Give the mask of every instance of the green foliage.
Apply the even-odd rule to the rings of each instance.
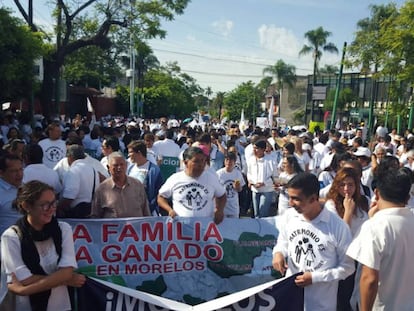
[[[323,29],[321,26],[315,29],[306,32],[304,36],[308,40],[309,44],[305,44],[302,48],[298,55],[312,54],[314,61],[313,73],[315,81],[317,75],[319,71],[319,63],[323,53],[322,51],[325,51],[333,53],[338,53],[337,47],[332,43],[327,41],[327,39],[332,33]]]
[[[241,84],[235,89],[228,93],[228,94],[224,99],[224,107],[226,110],[226,116],[231,120],[239,120],[241,113],[242,109],[244,109],[246,119],[248,118],[252,120],[254,117],[259,115],[259,103],[263,100],[262,91],[258,87],[254,85],[252,81],[248,81]]]
[[[296,111],[293,115],[293,120],[295,124],[303,124],[304,120],[304,116],[305,114],[304,110],[300,110]]]
[[[33,68],[35,59],[40,57],[42,53],[42,39],[40,34],[31,32],[27,26],[23,26],[18,19],[11,16],[9,11],[0,8],[0,31],[3,35],[0,38],[0,70],[1,74],[0,85],[0,101],[14,100],[20,97],[29,96],[34,82]]]
[[[174,115],[178,118],[182,118],[187,117],[196,110],[196,108],[193,97],[193,94],[189,92],[188,86],[183,81],[176,77],[173,77],[167,73],[160,71],[150,70],[147,75],[144,85],[145,102],[144,105],[144,113],[146,117],[158,117]]]
[[[276,78],[277,83],[277,87],[279,90],[283,89],[283,85],[286,84],[290,87],[294,87],[293,86],[296,81],[296,67],[293,65],[286,64],[283,60],[279,59],[275,64],[276,65],[271,65],[266,67],[262,70],[265,75],[267,73]]]
[[[359,98],[353,93],[352,89],[348,88],[344,88],[339,91],[337,103],[337,111],[342,111],[345,107],[346,104],[356,100]],[[327,95],[326,102],[325,100],[324,106],[324,110],[327,110],[332,111],[333,109],[334,102],[336,91],[336,89],[330,89]]]
[[[395,3],[390,3],[385,5],[370,5],[371,16],[358,21],[357,26],[357,31],[355,35],[355,38],[347,50],[347,62],[348,67],[360,67],[362,73],[377,72],[381,65],[381,60],[386,54],[387,49],[385,49],[381,40],[384,25],[389,23],[389,20],[394,18],[397,14],[397,9]]]
[[[121,76],[121,70],[111,55],[109,51],[100,48],[95,46],[89,46],[78,50],[66,58],[65,65],[64,76],[68,82],[77,85],[93,87],[99,89],[105,85],[109,85],[117,79],[115,78]]]
[[[322,74],[330,75],[334,74],[338,74],[339,72],[339,68],[337,66],[333,65],[328,65],[326,64],[325,66],[319,69],[319,73]]]

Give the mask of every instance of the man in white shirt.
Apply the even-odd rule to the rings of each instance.
[[[259,140],[254,143],[253,149],[254,153],[254,157],[250,157],[247,163],[247,175],[248,185],[252,192],[253,205],[255,218],[259,218],[272,216],[271,205],[274,192],[273,183],[274,178],[277,177],[278,170],[271,157],[265,154],[266,144],[266,140]]]
[[[185,150],[183,155],[185,166],[185,170],[171,175],[164,184],[159,191],[158,200],[158,205],[167,212],[170,217],[180,216],[185,217],[214,217],[214,221],[218,224],[223,220],[226,201],[226,195],[224,187],[221,185],[216,174],[210,170],[205,170],[207,156],[204,154],[203,150],[197,147],[190,147]],[[172,198],[172,207],[167,201]]]
[[[408,202],[411,185],[410,175],[403,169],[391,169],[378,178],[377,185],[375,190],[376,212],[372,217],[363,224],[359,233],[348,248],[347,255],[359,262],[362,266],[360,282],[360,292],[361,298],[359,310],[363,311],[372,310],[412,310],[414,305],[414,296],[412,292],[412,281],[414,277],[414,266],[411,261],[414,256],[414,245],[411,240],[414,235],[414,214],[404,206]]]
[[[23,183],[26,183],[30,181],[35,180],[41,181],[49,185],[54,188],[55,193],[59,194],[62,190],[62,185],[59,179],[58,173],[52,169],[46,166],[42,163],[43,155],[42,148],[38,145],[34,144],[30,144],[25,146],[24,153],[24,160],[26,165],[23,172]]]
[[[294,207],[287,210],[278,223],[279,234],[277,242],[273,250],[273,267],[283,275],[287,272],[287,276],[302,272],[304,273],[296,277],[295,282],[297,286],[304,287],[305,310],[310,311],[316,310],[321,311],[337,311],[337,294],[339,280],[343,280],[353,273],[355,269],[353,261],[345,253],[352,239],[349,227],[342,219],[322,206],[319,202],[319,183],[316,176],[310,173],[299,173],[288,182],[287,187],[289,198],[289,206]]]
[[[96,173],[98,174],[100,183],[110,176],[109,175],[108,169],[103,166],[101,162],[85,153],[84,161],[88,163],[89,166],[93,167]],[[66,156],[55,165],[54,169],[58,174],[60,182],[63,184],[66,173],[69,171],[70,167]],[[66,148],[72,145],[77,145],[82,146],[82,140],[78,137],[69,137],[66,141]]]
[[[66,153],[66,146],[65,142],[61,139],[61,135],[62,131],[58,123],[50,123],[47,129],[48,137],[42,140],[38,143],[41,147],[43,151],[43,164],[52,169],[61,159],[65,157]]]
[[[166,136],[164,140],[159,140],[154,143],[154,147],[160,157],[174,157],[178,158],[179,155],[181,151],[179,146],[173,141],[174,134],[173,130],[169,129],[167,130],[166,131]]]
[[[91,205],[93,194],[99,183],[99,176],[92,166],[91,166],[85,161],[85,157],[84,147],[77,145],[70,145],[67,150],[67,156],[70,167],[64,178],[62,196],[58,206],[57,213],[60,216],[66,213],[66,216],[70,215],[71,218],[83,218],[89,216],[91,212]],[[80,203],[85,204],[85,206],[80,206]]]

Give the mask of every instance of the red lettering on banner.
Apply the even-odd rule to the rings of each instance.
[[[154,247],[156,247],[156,250],[150,245],[145,244],[144,247],[144,261],[149,261],[150,254],[152,258],[157,261],[161,261],[162,257],[162,253],[161,244],[158,244]]]
[[[142,235],[142,240],[145,241],[149,240],[152,241],[163,241],[164,239],[164,223],[160,222],[158,222],[153,225],[150,223],[143,223],[141,227]]]
[[[119,242],[123,242],[123,240],[127,238],[131,238],[135,241],[139,241],[139,237],[132,224],[126,224],[122,229],[120,236],[118,240]]]
[[[223,239],[218,228],[215,223],[211,222],[208,226],[204,235],[204,241],[206,241],[211,238],[212,238],[216,239],[219,243],[223,242]]]
[[[121,255],[120,250],[121,252],[121,247],[118,245],[106,245],[102,250],[102,259],[103,257],[104,261],[111,262],[116,262],[121,260]]]
[[[200,257],[201,253],[201,249],[200,245],[193,243],[186,243],[184,246],[184,257],[190,259],[192,259]]]
[[[135,245],[132,244],[127,247],[127,248],[124,256],[122,260],[124,262],[125,262],[132,258],[138,260],[136,261],[140,261],[142,260],[139,254],[137,249],[136,249]]]
[[[176,226],[177,233],[176,231],[177,240],[191,240],[194,238],[191,236],[184,236],[183,233],[183,224],[179,222],[178,222]]]
[[[120,271],[120,265],[97,265],[96,268],[96,275],[99,276],[118,275],[119,275]]]
[[[194,238],[196,241],[200,241],[201,231],[201,223],[199,222],[195,222],[194,225],[195,231]]]
[[[99,276],[106,276],[107,274],[107,266],[105,265],[100,265],[96,266],[96,275]]]
[[[86,260],[87,263],[90,264],[92,263],[92,259],[90,255],[87,247],[85,246],[81,246],[77,249],[76,254],[76,261],[78,262],[82,260]]]
[[[165,263],[164,266],[164,273],[176,272],[173,270],[172,264],[174,263]]]
[[[177,259],[182,259],[181,253],[180,252],[177,246],[178,245],[173,244],[169,244],[166,251],[164,256],[164,260],[167,261],[171,259],[173,260],[175,259],[171,258],[169,257],[173,257]]]
[[[73,240],[76,241],[76,240],[85,239],[89,244],[92,240],[92,239],[86,226],[85,226],[81,224],[77,224],[73,231]]]
[[[172,241],[173,239],[173,224],[172,222],[168,222],[167,225],[167,235],[168,235],[167,239],[168,241]]]
[[[103,242],[108,242],[109,238],[109,235],[113,234],[117,234],[119,232],[116,230],[111,230],[112,228],[116,228],[119,226],[116,224],[103,224],[102,227],[102,236]]]
[[[206,245],[203,252],[205,257],[209,260],[215,262],[221,261],[223,257],[223,250],[219,245],[213,244],[209,244],[211,245]]]

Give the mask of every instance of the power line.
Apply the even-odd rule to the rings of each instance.
[[[187,72],[189,73],[193,73],[205,75],[220,76],[227,77],[231,77],[250,78],[262,78],[265,76],[261,75],[246,75],[242,74],[226,73],[208,72],[206,72],[190,70],[182,69],[181,67],[181,71]]]
[[[170,50],[155,48],[152,49],[155,51],[163,52],[167,53],[181,55],[186,56],[190,56],[205,59],[220,61],[224,61],[229,62],[246,64],[251,65],[255,65],[265,67],[270,65],[251,61],[239,60],[224,58],[218,57],[214,57],[197,54],[184,52],[179,52]],[[296,68],[296,69],[304,71],[312,72],[314,70],[310,69],[300,68]]]

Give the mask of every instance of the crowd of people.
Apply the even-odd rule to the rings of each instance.
[[[414,310],[414,301],[407,285],[414,273],[408,261],[414,253],[414,244],[409,242],[414,214],[410,210],[413,201],[414,135],[408,131],[402,136],[379,125],[369,141],[364,123],[341,129],[323,131],[317,128],[311,133],[305,128],[297,130],[282,128],[265,129],[251,125],[245,129],[237,123],[221,124],[192,124],[164,119],[155,120],[124,120],[119,117],[88,120],[77,115],[70,123],[54,120],[48,123],[39,120],[33,128],[9,114],[1,117],[0,194],[0,216],[2,276],[7,276],[10,291],[25,297],[17,301],[20,306],[48,306],[40,310],[71,310],[63,286],[81,286],[85,281],[84,277],[73,272],[76,267],[72,242],[66,233],[69,229],[63,218],[174,217],[209,217],[219,224],[226,218],[280,216],[278,223],[279,237],[273,251],[273,267],[283,275],[301,272],[295,283],[305,288],[305,310],[372,310]],[[171,158],[178,164],[174,172],[163,174],[163,162]],[[49,253],[45,260],[38,254]]]

